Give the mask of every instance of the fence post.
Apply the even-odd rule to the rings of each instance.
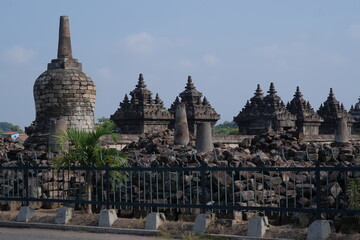
[[[106,208],[109,209],[110,209],[110,180],[109,167],[109,163],[106,163],[105,168],[106,166],[106,174],[105,172],[106,176]]]
[[[25,164],[25,166],[24,171],[25,171],[24,175],[25,179],[24,178],[25,190],[26,193],[25,198],[25,206],[29,206],[29,180],[28,182],[29,174],[29,160],[27,160]]]
[[[316,186],[316,219],[319,220],[321,219],[321,194],[320,177],[320,165],[319,160],[316,160],[315,164],[315,168]]]
[[[201,177],[201,185],[202,193],[201,208],[201,212],[204,213],[206,212],[206,187],[205,182],[206,180],[205,161],[201,161],[200,173]]]

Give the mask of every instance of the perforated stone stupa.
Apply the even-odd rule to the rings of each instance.
[[[293,99],[287,104],[287,108],[289,112],[295,115],[297,119],[296,120],[296,126],[299,136],[315,136],[319,134],[319,126],[323,121],[321,117],[314,111],[309,102],[304,100],[302,93],[300,91],[299,87],[297,87]]]
[[[220,118],[220,116],[210,104],[206,97],[203,97],[203,94],[201,92],[197,91],[195,85],[193,84],[191,76],[188,76],[187,83],[184,91],[180,93],[171,106],[169,110],[171,114],[175,115],[176,111],[176,105],[180,102],[185,103],[186,107],[187,121],[188,119],[189,132],[195,136],[196,132],[196,124],[204,122],[210,122],[212,129],[216,123]],[[170,124],[170,128],[174,128],[174,118]],[[179,96],[181,99],[180,101]]]
[[[348,126],[349,132],[350,134],[351,132],[351,128],[354,122],[354,120],[351,115],[347,112],[343,105],[335,98],[332,87],[330,90],[329,95],[326,101],[322,104],[317,112],[319,116],[323,118],[324,120],[321,124],[319,130],[320,134],[334,134],[336,129],[337,129],[338,123],[338,122],[341,118],[345,118]]]
[[[96,92],[95,86],[91,78],[82,72],[82,64],[73,58],[72,54],[70,34],[69,19],[67,16],[60,16],[59,37],[57,59],[53,59],[48,65],[48,69],[36,79],[33,89],[36,111],[36,119],[30,126],[26,128],[26,133],[30,136],[24,145],[36,148],[41,147],[47,149],[48,145],[51,122],[61,119],[66,121],[67,128],[72,127],[88,130],[93,129],[94,125],[94,111]]]
[[[239,133],[245,135],[249,135],[258,134],[266,132],[270,130],[287,130],[295,127],[296,116],[290,113],[286,108],[280,97],[278,96],[273,83],[271,83],[270,88],[267,95],[264,97],[261,89],[259,83],[253,97],[247,102],[245,106],[235,118],[234,116],[234,120],[239,127]]]
[[[124,99],[120,104],[120,108],[109,118],[114,121],[118,129],[119,133],[126,134],[140,134],[166,130],[170,122],[173,118],[171,114],[164,107],[163,103],[158,94],[157,93],[155,99],[152,98],[152,92],[146,88],[145,82],[142,74],[140,74],[136,87],[130,94],[131,98],[130,102],[126,94]]]

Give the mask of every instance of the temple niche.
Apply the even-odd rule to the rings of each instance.
[[[176,109],[176,105],[180,102],[185,103],[186,109],[187,119],[190,133],[195,136],[196,134],[196,125],[203,122],[210,122],[213,131],[215,123],[220,119],[220,116],[210,104],[205,96],[202,98],[203,94],[197,90],[192,81],[191,76],[188,76],[187,84],[184,91],[180,93],[171,106],[169,112],[175,116]],[[172,130],[174,127],[174,118],[169,125]],[[181,99],[180,101],[179,96]]]
[[[319,129],[320,125],[323,120],[313,109],[308,101],[305,101],[301,92],[300,91],[299,87],[297,87],[293,99],[287,104],[287,108],[289,112],[295,115],[297,119],[296,120],[296,126],[297,132],[299,136],[315,136],[319,134]]]
[[[249,135],[260,134],[266,132],[270,130],[288,130],[296,127],[295,126],[296,116],[290,113],[286,108],[280,97],[278,96],[273,83],[271,83],[268,95],[264,96],[261,89],[258,83],[254,96],[247,102],[245,106],[235,118],[234,116],[234,120],[237,124],[239,128],[239,133],[243,135]]]
[[[169,124],[173,117],[164,107],[163,103],[158,94],[157,93],[155,99],[152,98],[152,92],[148,90],[145,84],[144,79],[142,74],[140,74],[138,79],[138,83],[133,91],[130,92],[131,99],[129,101],[128,95],[125,95],[124,100],[120,104],[120,108],[109,118],[114,121],[118,129],[119,133],[126,134],[141,134],[167,130]]]
[[[54,144],[52,135],[57,125],[62,125],[63,130],[70,127],[87,130],[92,130],[94,126],[94,109],[95,105],[96,89],[92,79],[82,72],[82,64],[72,57],[69,20],[67,16],[60,16],[59,37],[57,59],[53,59],[47,66],[47,70],[40,75],[36,80],[34,84],[33,90],[36,112],[36,117],[30,126],[25,128],[25,131],[29,136],[24,145],[29,148],[48,150],[50,144]]]
[[[322,104],[317,112],[319,116],[323,118],[324,121],[321,123],[319,131],[320,134],[334,134],[336,129],[338,125],[338,121],[343,118],[345,117],[349,131],[350,135],[351,133],[351,129],[354,122],[355,122],[352,116],[345,110],[344,106],[337,101],[334,95],[333,90],[334,89],[330,88],[330,92],[328,97],[326,101]]]
[[[352,116],[355,121],[353,124],[352,129],[352,133],[357,134],[359,134],[360,132],[360,97],[358,102],[353,106],[352,104],[350,111],[349,112],[351,116]]]

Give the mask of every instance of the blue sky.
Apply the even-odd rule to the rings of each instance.
[[[32,88],[37,77],[46,69],[47,63],[56,58],[57,48],[59,16],[68,15],[70,19],[73,55],[83,64],[83,71],[92,78],[97,88],[95,117],[108,117],[115,112],[125,95],[134,89],[139,73],[143,73],[147,85],[154,95],[158,92],[168,109],[178,94],[184,90],[187,76],[191,75],[198,90],[203,93],[221,116],[220,122],[230,120],[239,113],[249,98],[253,96],[258,82],[265,93],[269,89],[270,82],[274,82],[278,94],[285,103],[291,100],[297,85],[316,111],[326,99],[331,86],[334,90],[335,96],[348,109],[357,102],[360,94],[360,0],[341,1],[321,0],[284,1],[194,0],[172,1],[168,0],[126,1],[115,0],[111,1],[71,0],[54,1],[42,0],[34,1],[0,0],[0,71],[1,121],[7,121],[25,127],[35,119],[35,110]]]

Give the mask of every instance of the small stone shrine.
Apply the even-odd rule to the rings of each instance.
[[[96,92],[95,86],[91,78],[82,72],[82,64],[78,60],[73,58],[72,54],[70,34],[69,19],[67,16],[60,16],[59,38],[57,59],[53,59],[48,65],[47,70],[39,76],[35,82],[33,89],[36,111],[36,119],[30,126],[25,128],[25,130],[29,137],[25,143],[25,147],[38,149],[41,148],[45,150],[49,149],[49,133],[53,131],[50,126],[54,126],[54,122],[59,120],[66,121],[66,128],[73,127],[81,129],[90,130],[94,128],[94,111]]]
[[[131,101],[126,94],[124,100],[120,104],[120,108],[109,118],[114,121],[118,129],[119,133],[126,134],[140,134],[166,130],[170,122],[173,118],[171,114],[164,107],[163,103],[157,93],[155,99],[152,98],[152,92],[146,88],[145,82],[142,74],[140,74],[136,88],[130,93]]]
[[[273,83],[271,83],[270,88],[267,95],[264,97],[261,89],[259,83],[254,96],[247,102],[245,106],[235,118],[234,116],[234,120],[239,127],[239,133],[243,135],[247,135],[260,134],[266,132],[270,130],[287,130],[295,127],[296,116],[290,113],[286,108],[280,97],[276,93],[275,88]]]
[[[296,125],[298,136],[315,136],[319,134],[319,129],[321,122],[323,122],[322,118],[314,111],[309,102],[304,100],[301,92],[300,91],[299,87],[297,87],[295,92],[294,97],[287,105],[287,109],[288,109],[290,113],[296,115]]]
[[[330,92],[328,97],[326,101],[322,104],[317,112],[319,116],[323,118],[324,121],[320,124],[319,134],[335,134],[335,130],[337,129],[339,119],[344,118],[346,119],[347,124],[349,131],[348,131],[351,135],[351,128],[354,122],[354,120],[350,114],[345,110],[344,106],[337,101],[334,95],[333,90],[334,89],[330,88]]]
[[[355,106],[352,105],[349,112],[351,116],[352,116],[355,121],[352,127],[352,133],[357,134],[359,134],[360,132],[360,99],[359,97],[359,102],[356,103]]]
[[[174,102],[170,107],[169,112],[175,115],[176,113],[176,105],[180,102],[185,103],[186,107],[186,112],[189,129],[189,132],[195,136],[196,134],[196,124],[204,122],[210,122],[212,130],[217,121],[220,119],[220,116],[210,104],[205,96],[202,100],[203,93],[197,91],[192,81],[191,76],[188,76],[187,84],[184,91],[179,94],[181,101],[177,96]],[[174,119],[170,124],[170,128],[174,128]]]

